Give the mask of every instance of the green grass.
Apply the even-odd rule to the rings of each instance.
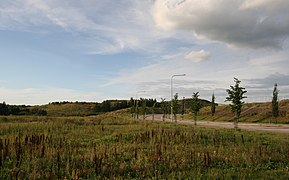
[[[16,117],[10,116],[0,122],[0,179],[78,179],[108,179],[112,178],[121,179],[146,179],[150,178],[161,179],[270,179],[289,179],[289,139],[288,134],[283,134],[263,132],[252,132],[229,129],[194,127],[171,123],[147,121],[136,121],[124,113],[110,113],[92,117]]]

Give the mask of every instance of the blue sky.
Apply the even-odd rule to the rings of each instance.
[[[226,95],[225,91],[233,82],[233,77],[237,77],[242,81],[242,85],[248,90],[248,101],[270,101],[274,83],[278,83],[280,91],[280,99],[289,98],[289,74],[288,70],[289,58],[289,15],[288,10],[289,4],[288,0],[224,0],[220,2],[213,0],[144,0],[140,1],[130,0],[95,0],[91,1],[65,0],[16,0],[12,1],[0,0],[0,101],[4,101],[10,104],[45,104],[55,101],[101,101],[107,99],[126,99],[137,96],[156,98],[170,98],[170,79],[172,75],[186,73],[185,77],[174,77],[174,93],[178,92],[180,97],[191,97],[193,92],[200,92],[200,97],[208,100],[214,91],[218,102],[223,103]],[[147,91],[144,93],[136,93],[139,91]]]

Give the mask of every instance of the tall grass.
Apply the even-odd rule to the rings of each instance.
[[[148,121],[137,121],[124,114],[111,114],[82,118],[77,117],[63,118],[52,118],[40,117],[30,121],[15,117],[7,117],[7,121],[0,123],[0,179],[89,179],[106,179],[110,178],[129,179],[159,178],[180,179],[190,178],[203,179],[228,179],[237,178],[246,179],[258,178],[289,179],[289,139],[288,135],[259,132],[251,132],[212,128],[203,128]]]

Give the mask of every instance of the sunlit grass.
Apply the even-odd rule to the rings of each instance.
[[[176,179],[194,178],[199,179],[203,178],[210,179],[226,179],[239,178],[243,179],[262,178],[287,179],[289,171],[288,167],[289,161],[289,135],[263,132],[256,132],[238,131],[230,129],[208,128],[187,126],[178,124],[148,121],[137,121],[130,118],[128,114],[111,113],[92,117],[64,117],[60,118],[44,117],[22,117],[9,117],[4,121],[0,121],[0,164],[1,168],[0,179],[50,179],[75,179],[79,178],[88,179],[118,178],[125,179],[163,178]]]

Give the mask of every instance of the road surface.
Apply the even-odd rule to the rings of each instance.
[[[252,123],[238,123],[238,128],[240,129],[256,131],[268,131],[272,132],[289,133],[289,125],[274,124],[270,124]],[[197,121],[197,126],[208,126],[215,127],[230,128],[234,128],[234,124],[231,122],[223,122],[203,121]],[[182,124],[190,125],[194,125],[194,121],[192,120],[183,120],[179,119],[178,118],[177,123]],[[160,114],[154,116],[154,120],[161,121],[163,121],[162,119],[162,115],[158,115]],[[152,120],[152,115],[148,115],[145,119],[148,120]],[[166,122],[172,122],[171,119],[166,118],[163,120]],[[139,115],[139,119],[141,119],[144,117],[140,116]]]

